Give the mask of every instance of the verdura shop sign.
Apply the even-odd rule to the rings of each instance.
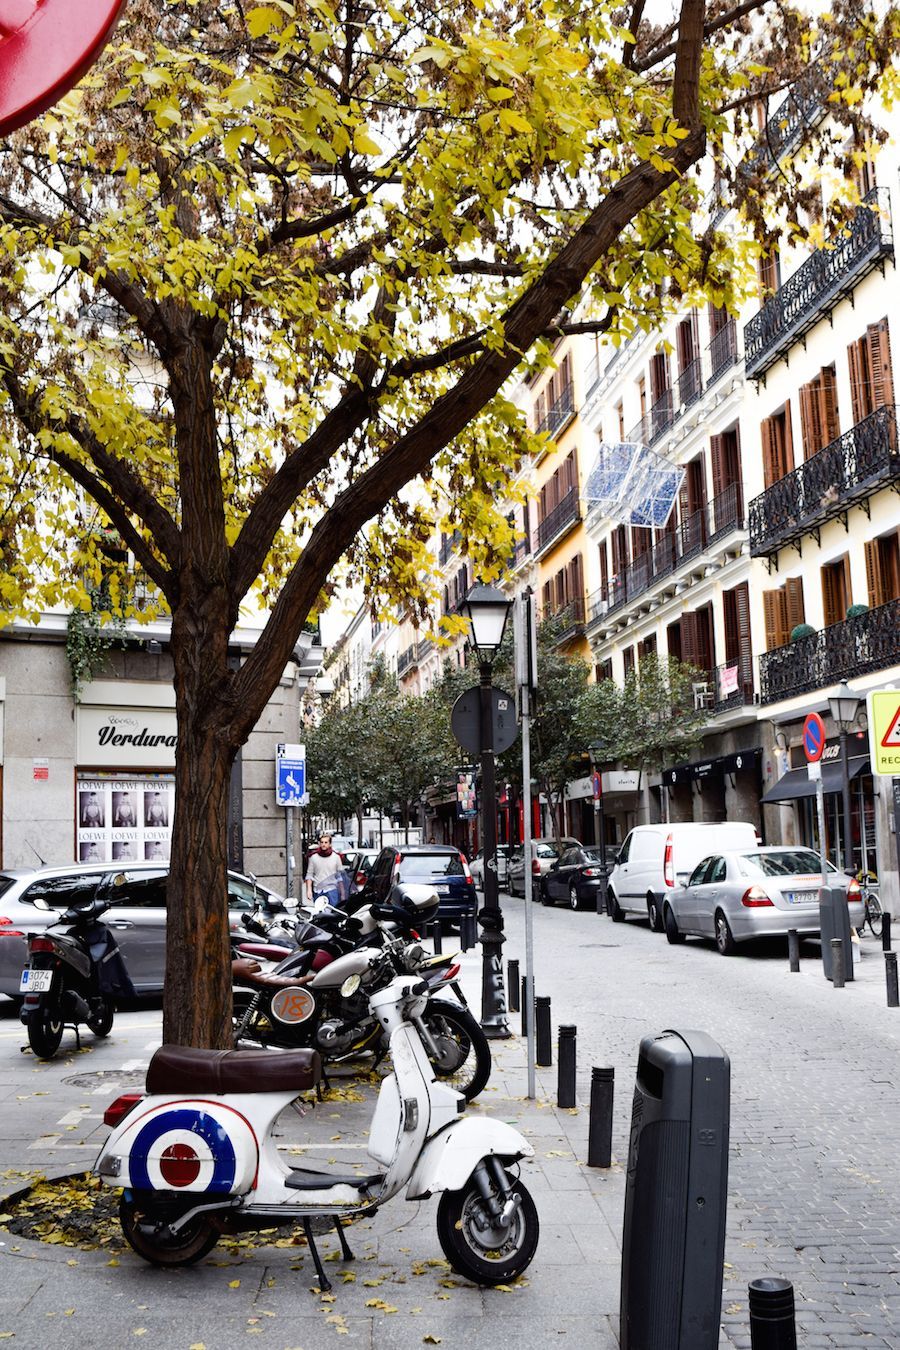
[[[174,711],[139,708],[134,709],[82,706],[77,709],[77,758],[79,764],[126,768],[149,767],[160,769],[174,767],[177,732]]]

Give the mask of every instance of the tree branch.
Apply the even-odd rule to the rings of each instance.
[[[680,125],[692,129],[699,125],[699,76],[704,34],[705,0],[682,0],[678,37],[675,44],[675,69],[673,83],[673,113]]]
[[[703,37],[709,37],[734,23],[740,18],[759,9],[765,8],[770,0],[744,0],[741,4],[709,21],[703,26]],[[678,43],[674,42],[662,47],[652,47],[648,53],[635,61],[633,68],[637,73],[644,73],[676,53]],[[663,40],[676,29],[673,24],[659,37]]]

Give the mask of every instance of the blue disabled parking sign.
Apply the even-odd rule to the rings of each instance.
[[[306,762],[304,745],[278,744],[276,748],[276,797],[277,805],[287,807],[304,805],[306,801]]]

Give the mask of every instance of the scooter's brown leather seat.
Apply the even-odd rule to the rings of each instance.
[[[292,976],[264,972],[257,961],[250,959],[234,959],[232,963],[232,974],[234,982],[243,986],[270,990],[300,986],[309,983],[312,975]]]
[[[321,1080],[321,1061],[317,1051],[308,1048],[285,1052],[261,1050],[208,1050],[169,1045],[164,1045],[154,1053],[147,1071],[146,1090],[152,1094],[212,1094],[277,1091],[304,1091],[312,1088]]]

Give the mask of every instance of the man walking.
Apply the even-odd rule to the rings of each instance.
[[[308,861],[305,882],[308,902],[312,900],[314,895],[339,886],[344,867],[343,862],[339,854],[333,851],[331,836],[327,833],[319,835],[319,851],[311,854]]]

